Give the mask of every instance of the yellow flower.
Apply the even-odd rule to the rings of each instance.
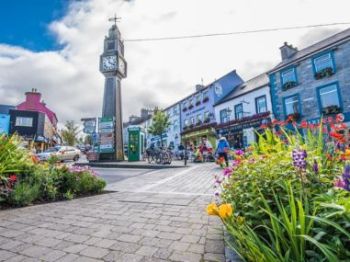
[[[219,213],[219,211],[217,205],[214,203],[212,203],[208,205],[206,210],[207,210],[208,215],[218,215]]]
[[[233,209],[231,205],[232,204],[222,204],[221,206],[220,204],[219,211],[219,216],[223,219],[225,219],[231,216],[232,216],[233,210]]]
[[[245,222],[245,218],[241,216],[237,216],[236,220],[239,225],[241,225]]]

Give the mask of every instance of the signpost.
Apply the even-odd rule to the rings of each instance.
[[[103,118],[99,118],[99,123],[98,127],[99,131],[99,153],[114,153],[115,151],[115,147],[114,126],[114,118],[112,117],[101,117]]]

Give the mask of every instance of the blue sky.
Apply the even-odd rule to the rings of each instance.
[[[53,50],[59,48],[53,34],[49,31],[48,26],[51,21],[61,18],[64,14],[68,6],[69,0],[2,0],[0,4],[0,43],[4,44],[20,46],[35,51]]]

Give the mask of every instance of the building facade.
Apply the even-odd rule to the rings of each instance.
[[[166,131],[164,135],[166,136],[164,143],[168,148],[174,149],[178,149],[178,148],[181,143],[181,120],[180,103],[176,103],[169,107],[163,110],[163,111],[169,118],[170,125]]]
[[[281,52],[282,61],[269,72],[273,109],[276,119],[283,120],[290,117],[298,121],[306,121],[309,123],[318,123],[321,117],[335,116],[340,113],[344,115],[345,122],[350,123],[350,29],[348,29],[321,41],[300,51],[296,48],[286,43],[280,48]]]
[[[10,110],[15,108],[14,106],[6,105],[0,105],[0,135],[4,134],[7,135],[9,134],[10,124],[10,113],[9,115]]]
[[[50,146],[53,146],[61,142],[57,130],[57,125],[58,121],[55,113],[47,107],[45,103],[41,99],[41,93],[34,89],[30,92],[25,92],[26,100],[14,109],[10,110],[10,134],[16,133],[23,137],[27,143],[41,151]]]
[[[222,100],[215,104],[215,118],[217,121],[216,130],[218,135],[222,135],[226,137],[229,143],[232,148],[243,148],[257,141],[259,136],[255,133],[260,131],[260,125],[271,122],[271,117],[272,107],[270,95],[269,80],[267,74],[262,74],[243,83],[235,89]]]
[[[180,101],[180,105],[181,113],[180,117],[181,121],[181,136],[183,144],[189,143],[195,146],[199,145],[202,137],[206,137],[214,146],[216,142],[216,135],[215,128],[216,122],[214,108],[214,104],[218,103],[222,99],[244,81],[239,76],[235,70],[206,86],[197,86],[196,91],[184,99]]]

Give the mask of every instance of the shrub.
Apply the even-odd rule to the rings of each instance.
[[[336,129],[339,124],[326,127],[322,123],[316,128],[305,129],[304,135],[300,134],[297,128],[292,132],[280,126],[274,131],[267,129],[265,133],[259,135],[259,142],[241,154],[234,154],[235,159],[232,166],[224,170],[223,177],[216,177],[216,187],[222,188],[221,202],[231,204],[235,212],[229,219],[222,220],[233,239],[230,244],[245,261],[346,261],[350,259],[350,167],[346,167],[343,173],[344,166],[350,158],[350,150],[345,148],[343,144],[344,138]]]
[[[15,186],[13,190],[9,196],[9,203],[10,203],[16,206],[25,206],[30,204],[34,202],[40,195],[40,190],[39,192],[40,186],[36,184],[34,184],[34,185],[26,183],[20,183]]]

